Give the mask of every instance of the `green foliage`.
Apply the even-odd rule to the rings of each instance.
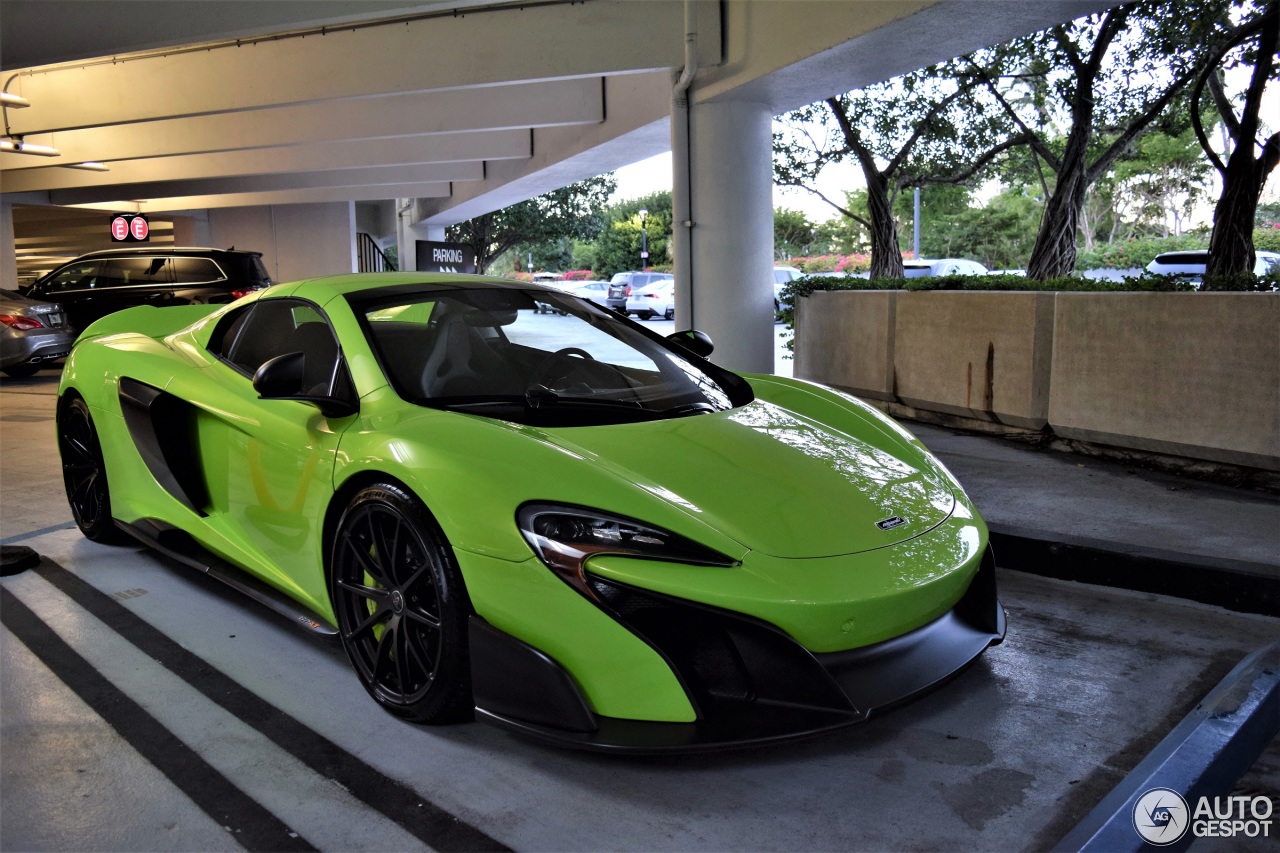
[[[478,272],[485,272],[493,261],[519,246],[534,246],[557,245],[565,239],[593,239],[603,227],[603,212],[605,203],[616,187],[616,180],[611,173],[589,179],[449,227],[446,232],[448,240],[471,245],[475,251]]]
[[[778,207],[774,212],[774,256],[776,260],[785,260],[797,255],[804,255],[808,254],[817,238],[817,226],[802,212]]]
[[[1178,276],[1153,276],[1127,277],[1120,282],[1094,280],[1071,276],[1039,281],[1016,275],[990,275],[986,276],[944,276],[903,279],[870,279],[843,277],[810,276],[794,280],[783,287],[779,317],[791,333],[794,329],[794,307],[798,299],[817,291],[871,290],[875,291],[900,290],[912,292],[937,291],[1009,291],[1116,292],[1180,292],[1195,291],[1194,286]],[[1267,289],[1265,279],[1255,279],[1248,288],[1241,282],[1231,282],[1242,286],[1222,289]],[[792,351],[794,340],[789,338],[785,343],[785,348]]]
[[[870,235],[864,224],[850,217],[842,215],[819,223],[816,227],[815,240],[810,252],[815,255],[834,254],[870,253]],[[865,212],[867,208],[865,189],[845,193],[845,206],[848,210]]]
[[[617,272],[641,269],[641,228],[639,210],[647,210],[644,231],[647,238],[650,268],[671,263],[669,248],[671,238],[672,206],[670,191],[660,191],[641,198],[617,203],[604,212],[605,223],[596,245],[592,268],[600,278],[607,279]]]
[[[940,188],[930,187],[922,192],[922,209],[921,250],[924,257],[958,257],[976,260],[993,269],[1026,267],[1042,211],[1038,201],[1020,187],[1007,188],[980,207],[963,206],[938,209],[931,215],[927,213],[926,199]]]
[[[1273,272],[1260,276],[1256,275],[1250,271],[1245,272],[1211,275],[1206,275],[1200,289],[1204,291],[1219,292],[1268,292],[1280,289],[1280,273]]]
[[[1253,242],[1255,250],[1280,252],[1280,224],[1275,226],[1255,228],[1253,232]]]
[[[1269,202],[1258,205],[1255,215],[1255,229],[1280,229],[1280,202]],[[1257,230],[1255,230],[1255,237],[1256,239]]]

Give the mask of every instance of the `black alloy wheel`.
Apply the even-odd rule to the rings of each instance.
[[[125,537],[116,526],[112,517],[110,495],[104,461],[98,437],[88,405],[78,395],[65,403],[58,419],[58,439],[65,489],[75,522],[85,537],[103,543],[121,542]]]
[[[336,531],[331,561],[330,590],[342,641],[364,687],[387,712],[416,722],[441,723],[470,719],[472,712],[467,634],[470,604],[452,549],[428,509],[399,486],[378,483],[363,489],[349,502]]]

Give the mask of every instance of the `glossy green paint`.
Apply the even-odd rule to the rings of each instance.
[[[244,568],[334,621],[326,590],[321,525],[336,491],[356,477],[393,477],[415,492],[432,511],[455,550],[477,614],[551,656],[570,672],[598,714],[686,722],[694,713],[675,676],[656,652],[558,579],[535,558],[514,524],[516,509],[529,500],[589,506],[668,529],[739,561],[732,569],[599,556],[589,569],[626,583],[744,613],[774,624],[817,653],[854,648],[899,635],[942,614],[961,597],[978,566],[988,532],[954,480],[906,431],[863,402],[818,385],[767,376],[749,376],[758,399],[736,410],[664,421],[593,427],[544,429],[410,405],[389,387],[344,294],[376,285],[453,281],[450,277],[408,273],[342,277],[278,286],[240,301],[295,295],[319,306],[338,334],[361,403],[357,414],[328,420],[306,402],[258,400],[248,379],[207,353],[205,346],[225,308],[130,309],[91,325],[67,364],[61,391],[77,390],[92,407],[104,447],[115,515],[126,521],[153,516],[188,531],[211,551]],[[141,462],[121,418],[116,382],[121,374],[166,389],[199,407],[196,438],[212,500],[207,517],[198,516],[162,490]],[[886,532],[874,522],[897,515],[907,522]]]

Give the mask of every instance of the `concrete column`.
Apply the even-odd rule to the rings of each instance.
[[[691,206],[689,299],[678,301],[678,307],[687,307],[687,314],[676,313],[677,328],[697,328],[707,333],[715,343],[714,362],[738,371],[772,373],[774,348],[772,271],[773,249],[771,112],[766,104],[726,101],[690,105],[690,196]]]
[[[12,203],[5,200],[0,200],[0,287],[10,290],[16,290],[18,282],[16,264],[16,243],[13,218]]]

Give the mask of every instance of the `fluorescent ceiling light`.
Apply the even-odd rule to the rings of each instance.
[[[5,92],[0,92],[0,106],[11,108],[25,108],[30,106],[29,101],[23,97]]]
[[[61,156],[60,151],[53,147],[24,142],[20,137],[6,139],[0,139],[0,152],[27,154],[39,156],[54,157]]]
[[[66,168],[78,169],[98,172],[105,172],[109,171],[109,167],[104,163],[96,161],[86,161],[81,163],[67,164],[63,165]]]

